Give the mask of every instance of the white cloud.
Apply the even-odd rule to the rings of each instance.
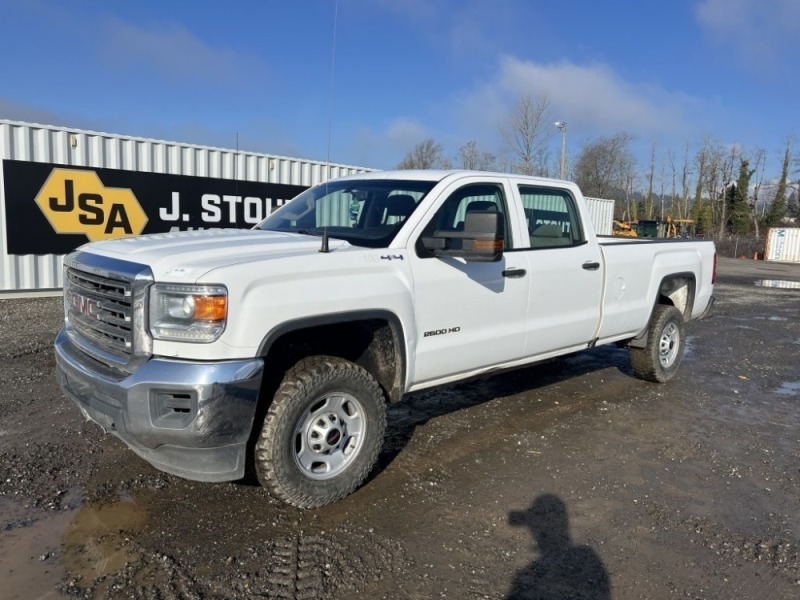
[[[537,63],[506,55],[501,57],[496,78],[469,93],[460,103],[462,120],[473,123],[480,114],[484,123],[496,129],[521,94],[548,95],[553,118],[564,120],[581,130],[604,134],[627,131],[640,135],[654,135],[678,132],[687,128],[686,111],[695,101],[682,94],[667,91],[647,84],[627,81],[605,64],[581,65],[566,61],[548,64]]]
[[[350,138],[346,152],[349,158],[342,160],[336,157],[331,157],[335,161],[377,168],[390,169],[397,165],[405,155],[416,144],[428,138],[433,138],[440,141],[437,135],[417,120],[405,117],[399,117],[389,123],[382,129],[377,131],[371,128],[363,127],[355,131],[354,135]]]
[[[390,143],[410,149],[415,144],[431,136],[428,130],[422,123],[414,119],[406,118],[398,118],[389,124],[386,131],[386,136]]]
[[[444,47],[457,56],[478,60],[497,54],[508,40],[529,35],[529,29],[520,29],[520,15],[528,10],[525,0],[348,0],[351,10],[369,11],[375,8],[385,11],[402,20],[424,35],[433,47]]]
[[[103,45],[99,50],[105,60],[115,66],[151,69],[168,81],[229,82],[239,79],[246,74],[250,78],[256,73],[264,71],[255,58],[243,56],[228,48],[212,46],[178,23],[152,25],[148,27],[141,27],[113,17],[105,20],[103,24]]]
[[[795,40],[800,32],[800,3],[796,0],[701,0],[695,7],[695,15],[699,24],[708,31],[717,43],[726,48],[732,48],[749,67],[769,71],[779,71],[781,67],[793,65]]]
[[[349,153],[356,163],[385,168],[393,167],[417,143],[428,137],[445,144],[445,153],[452,156],[458,147],[471,140],[476,141],[480,150],[497,153],[503,149],[499,129],[522,94],[545,94],[549,97],[552,120],[567,120],[571,136],[582,138],[613,134],[622,131],[630,132],[649,146],[651,139],[679,142],[696,135],[699,126],[693,122],[697,114],[706,114],[710,109],[704,102],[681,93],[662,89],[646,83],[628,81],[606,64],[581,65],[566,61],[550,64],[533,62],[506,55],[500,58],[493,77],[469,90],[453,93],[448,101],[438,107],[438,120],[429,122],[408,117],[397,118],[381,130],[363,128],[353,136]],[[553,140],[558,137],[558,130],[552,126]]]
[[[100,120],[85,117],[78,114],[65,112],[55,112],[42,107],[29,104],[20,103],[5,97],[0,96],[0,118],[15,121],[63,127],[99,131],[105,131],[108,124]]]
[[[67,125],[67,119],[63,116],[50,111],[33,106],[17,103],[4,97],[0,97],[0,118],[17,121],[50,125]]]

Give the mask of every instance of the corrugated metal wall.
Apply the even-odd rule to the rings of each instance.
[[[77,166],[196,176],[245,181],[311,186],[328,179],[369,171],[365,168],[297,159],[171,142],[137,138],[57,127],[0,120],[0,161],[7,159]],[[62,287],[62,255],[6,255],[6,230],[5,199],[0,196],[0,291],[56,289]],[[0,195],[4,195],[5,183],[0,168]]]
[[[613,199],[605,199],[585,197],[589,213],[597,235],[612,235],[613,229],[614,208],[615,202]]]
[[[800,262],[800,228],[771,228],[768,233],[765,257],[766,260],[785,262]]]

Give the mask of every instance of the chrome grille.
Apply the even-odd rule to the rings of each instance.
[[[66,315],[74,330],[88,342],[103,350],[124,358],[131,355],[133,343],[133,322],[132,282],[88,273],[72,268],[67,268],[65,274],[65,294],[64,298]]]

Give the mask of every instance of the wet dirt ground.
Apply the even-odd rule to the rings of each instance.
[[[366,486],[341,502],[304,512],[283,505],[257,487],[240,484],[200,484],[161,474],[83,418],[55,386],[51,345],[61,321],[60,298],[1,300],[0,305],[0,598],[457,598],[799,598],[800,586],[800,288],[778,282],[800,282],[800,265],[722,260],[714,318],[689,325],[689,348],[677,380],[661,386],[633,379],[626,350],[608,347],[492,378],[410,396],[390,410],[388,439],[378,467]]]

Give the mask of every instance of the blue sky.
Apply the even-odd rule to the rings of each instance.
[[[800,39],[800,0],[676,0],[655,2],[619,0],[338,0],[312,0],[232,2],[182,1],[0,0],[0,117],[185,142],[234,148],[237,132],[241,149],[320,160],[327,159],[329,126],[331,161],[380,168],[393,168],[414,144],[430,136],[444,145],[446,154],[453,157],[464,143],[475,139],[480,150],[501,154],[504,149],[498,129],[521,94],[548,94],[553,118],[568,122],[568,153],[573,159],[585,141],[625,130],[633,134],[641,172],[647,170],[650,145],[655,142],[659,156],[672,149],[681,157],[688,142],[692,154],[707,134],[720,144],[768,151],[767,175],[776,176],[787,136],[798,132],[800,85],[794,40]],[[331,122],[331,68],[334,56],[334,19],[336,40]],[[553,155],[557,155],[561,137],[552,127]]]

